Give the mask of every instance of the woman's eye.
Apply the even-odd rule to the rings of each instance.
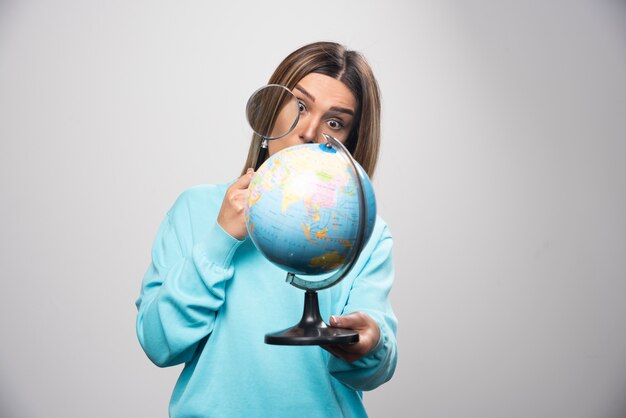
[[[302,113],[306,112],[306,106],[302,101],[298,101],[298,106],[300,113]]]
[[[330,128],[334,130],[338,130],[343,128],[345,126],[340,121],[333,119],[332,119],[327,122],[327,123]]]

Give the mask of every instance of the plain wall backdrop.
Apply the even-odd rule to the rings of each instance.
[[[380,214],[387,220],[395,239],[396,284],[391,296],[399,322],[399,365],[393,380],[364,397],[372,417],[479,418],[618,418],[626,416],[626,8],[624,1],[344,1],[288,2],[0,0],[0,416],[9,418],[164,417],[179,368],[159,369],[143,354],[135,335],[136,300],[158,226],[179,193],[195,184],[227,182],[237,176],[245,159],[250,133],[243,114],[246,100],[289,52],[310,41],[334,40],[365,53],[378,77],[383,95],[383,149],[375,182]]]

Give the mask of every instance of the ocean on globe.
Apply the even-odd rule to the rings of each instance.
[[[344,264],[357,239],[359,220],[359,200],[358,187],[349,164],[336,150],[324,144],[304,144],[286,148],[274,154],[258,169],[250,183],[244,213],[249,235],[255,245],[267,259],[286,271],[296,274],[317,275],[332,272]],[[371,237],[376,217],[376,203],[372,185],[366,172],[356,163],[365,192],[367,212],[367,219],[364,243]]]

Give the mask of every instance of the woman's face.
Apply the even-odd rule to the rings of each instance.
[[[321,133],[326,133],[334,137],[343,143],[347,140],[352,128],[353,119],[356,112],[356,99],[347,86],[340,81],[328,76],[312,72],[300,80],[293,90],[294,95],[298,98],[300,113],[298,123],[292,132],[281,138],[269,141],[268,150],[270,156],[279,151],[290,146],[306,143],[326,142]],[[276,124],[281,125],[280,116]]]

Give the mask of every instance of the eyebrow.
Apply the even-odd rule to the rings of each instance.
[[[354,112],[352,109],[341,107],[334,106],[329,109],[329,111],[332,111],[340,113],[345,113],[349,115],[354,116]],[[315,97],[309,92],[300,85],[298,84],[294,87],[301,92],[308,98],[313,102],[315,102]]]
[[[354,112],[353,110],[348,108],[338,107],[333,106],[328,110],[340,113],[345,113],[349,115],[354,116]]]
[[[299,90],[313,102],[315,102],[315,97],[301,86],[298,83],[294,88]]]

